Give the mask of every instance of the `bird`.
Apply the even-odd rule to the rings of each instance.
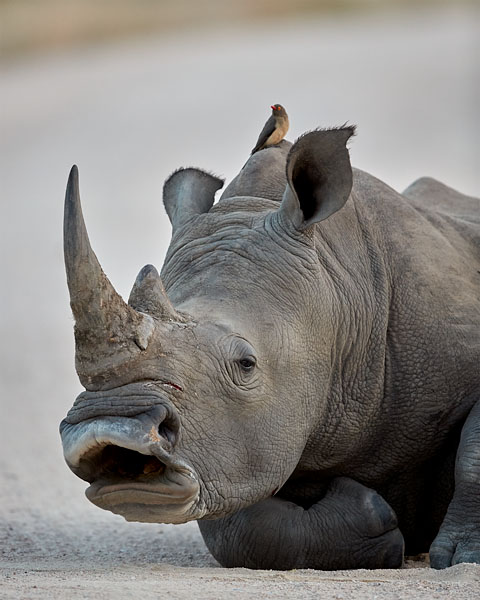
[[[289,121],[287,113],[284,107],[278,103],[271,106],[272,114],[266,122],[260,134],[256,144],[251,153],[252,154],[267,147],[280,143],[285,136],[289,128]]]

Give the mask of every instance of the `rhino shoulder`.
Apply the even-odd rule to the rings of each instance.
[[[462,214],[470,217],[475,220],[479,220],[480,199],[460,193],[447,185],[431,177],[421,177],[408,186],[402,193],[406,198],[426,204],[439,210],[444,210],[448,213],[452,212],[457,215]]]
[[[402,194],[415,208],[419,212],[449,239],[452,244],[456,235],[460,236],[463,245],[468,243],[470,252],[480,260],[480,199],[465,195],[430,177],[423,177],[413,182]]]

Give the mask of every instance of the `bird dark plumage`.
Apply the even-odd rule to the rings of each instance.
[[[260,134],[256,144],[251,153],[252,154],[266,147],[280,143],[287,133],[289,126],[289,119],[284,107],[278,104],[271,105],[272,110],[272,114],[265,124]]]

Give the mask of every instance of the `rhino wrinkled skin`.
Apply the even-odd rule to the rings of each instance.
[[[206,545],[222,565],[280,569],[303,568],[333,569],[399,567],[405,555],[429,551],[432,567],[442,568],[461,562],[480,562],[480,203],[430,178],[419,179],[401,195],[371,175],[351,168],[347,146],[353,127],[305,133],[293,146],[287,140],[253,155],[216,204],[213,198],[224,182],[210,174],[193,168],[177,170],[164,185],[164,203],[174,231],[161,275],[149,264],[140,271],[127,303],[116,293],[90,247],[80,207],[77,169],[73,167],[66,192],[64,236],[67,277],[75,323],[76,368],[84,390],[60,425],[66,462],[74,473],[90,483],[86,495],[95,505],[136,521],[174,523],[198,520]]]

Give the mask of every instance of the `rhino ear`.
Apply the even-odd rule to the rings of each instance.
[[[355,131],[354,125],[328,130],[319,130],[308,133],[297,140],[290,150],[287,160],[287,184],[278,213],[281,218],[291,224],[297,230],[302,230],[315,223],[324,220],[343,207],[350,194],[352,186],[352,171],[346,143]]]
[[[199,169],[193,168],[181,168],[174,172],[167,180],[164,185],[163,192],[163,199],[165,208],[171,223],[174,230],[189,218],[197,214],[207,213],[214,201],[215,192],[223,186],[224,182],[223,180]]]

